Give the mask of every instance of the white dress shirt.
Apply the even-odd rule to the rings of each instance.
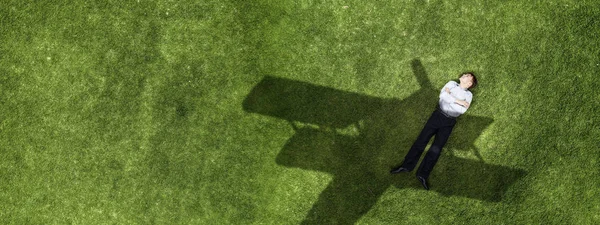
[[[448,115],[453,117],[457,117],[465,113],[468,108],[463,106],[455,102],[455,100],[462,100],[468,102],[470,105],[472,100],[473,95],[468,89],[466,90],[460,87],[458,83],[454,81],[450,81],[443,87],[440,93],[439,99],[439,106],[442,111]],[[447,88],[451,91],[448,94],[445,90]]]

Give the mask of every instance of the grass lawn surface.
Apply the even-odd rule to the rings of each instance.
[[[56,1],[0,0],[0,224],[475,224],[600,224],[600,191],[600,7],[596,1],[557,0],[547,1],[419,0],[397,1],[266,1],[214,0],[192,1],[152,0],[100,1]],[[431,191],[425,191],[412,174],[389,175],[389,169],[399,165],[437,103],[440,88],[464,71],[474,71],[479,81],[471,108],[460,119],[429,180]]]

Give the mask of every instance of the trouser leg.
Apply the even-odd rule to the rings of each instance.
[[[434,167],[438,160],[443,148],[450,136],[453,126],[443,127],[439,128],[437,133],[435,135],[434,141],[421,163],[419,168],[417,172],[417,175],[427,179]]]
[[[433,115],[427,123],[412,146],[409,151],[406,155],[402,164],[402,168],[403,167],[409,170],[413,170],[418,162],[427,144],[431,138],[436,132],[436,129],[431,125],[430,121],[432,121]]]

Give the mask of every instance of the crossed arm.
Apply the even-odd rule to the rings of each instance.
[[[460,100],[451,95],[450,89],[459,85],[455,82],[450,81],[442,89],[439,97],[444,101],[449,103],[453,103],[452,108],[459,112],[464,113],[469,107],[472,100],[472,96],[467,96],[465,100]]]

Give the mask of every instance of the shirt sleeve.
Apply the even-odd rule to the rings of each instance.
[[[445,102],[450,103],[454,103],[455,99],[454,97],[445,91],[446,87],[450,89],[457,86],[457,83],[453,81],[451,81],[447,83],[441,90],[439,98]]]
[[[465,113],[466,112],[468,108],[463,106],[456,103],[455,104],[451,104],[450,107],[456,112],[461,114],[461,115]],[[472,97],[473,97],[471,92],[467,91],[467,93],[465,97],[465,101],[467,101],[470,105],[472,101]]]

